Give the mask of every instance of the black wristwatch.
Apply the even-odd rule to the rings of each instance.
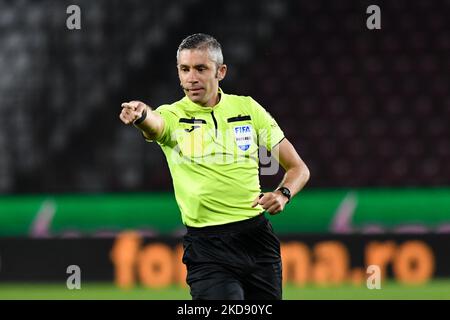
[[[289,189],[285,187],[281,187],[276,190],[277,191],[281,191],[282,194],[286,197],[287,197],[288,201],[287,203],[289,203],[291,198],[291,193]]]

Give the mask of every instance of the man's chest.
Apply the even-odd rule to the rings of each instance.
[[[175,137],[179,151],[183,156],[192,157],[207,157],[213,155],[248,155],[257,151],[257,134],[254,122],[250,113],[240,110],[234,112],[214,111],[209,112],[195,113],[185,113],[179,117],[175,133]]]

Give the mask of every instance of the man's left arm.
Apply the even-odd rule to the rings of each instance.
[[[292,197],[300,191],[305,185],[309,179],[310,175],[309,170],[291,143],[285,138],[276,146],[272,150],[272,154],[275,158],[285,170],[285,174],[283,179],[279,186],[289,189]],[[261,196],[254,200],[252,207],[254,207],[259,204],[269,213],[273,215],[282,211],[289,200],[287,196],[283,194],[280,190],[274,190],[276,191],[264,193],[262,197]]]

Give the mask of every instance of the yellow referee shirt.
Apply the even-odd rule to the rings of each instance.
[[[224,224],[247,219],[257,215],[263,211],[262,206],[251,207],[253,200],[260,194],[258,148],[263,145],[269,151],[284,138],[284,134],[275,121],[262,106],[250,97],[225,94],[219,89],[221,97],[219,103],[213,107],[204,107],[192,102],[187,96],[171,105],[162,105],[154,111],[161,115],[165,123],[163,131],[157,141],[165,154],[172,177],[176,200],[179,206],[184,224],[193,227],[201,227]]]

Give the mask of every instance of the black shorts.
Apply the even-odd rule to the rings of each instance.
[[[187,232],[183,240],[184,251],[183,260],[187,267],[187,282],[190,287],[191,296],[195,300],[260,300],[273,299],[280,300],[282,296],[282,270],[280,250],[280,243],[273,231],[271,224],[263,214],[246,220],[223,225],[200,228],[187,227]]]

